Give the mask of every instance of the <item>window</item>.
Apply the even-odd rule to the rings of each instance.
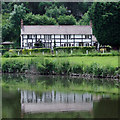
[[[37,38],[37,35],[33,35],[34,38]]]
[[[88,39],[89,39],[89,35],[85,35],[85,38]]]
[[[32,38],[32,35],[27,35],[27,38],[30,39]]]
[[[71,35],[64,35],[64,39],[71,39]]]
[[[44,35],[44,39],[46,40],[50,40],[51,39],[51,35]]]
[[[60,45],[63,47],[63,44]]]
[[[91,35],[89,35],[89,38],[91,38]]]

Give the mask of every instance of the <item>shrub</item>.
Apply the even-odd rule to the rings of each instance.
[[[8,51],[7,49],[0,49],[0,54],[1,52],[3,56],[4,54],[4,53]]]
[[[83,73],[83,67],[84,66],[80,65],[74,64],[76,65],[71,65],[71,72],[74,73]]]
[[[95,51],[95,47],[93,46],[85,47],[82,46],[78,47],[60,47],[54,48],[54,51],[61,51],[59,52],[63,51],[69,53],[71,52],[71,50],[75,53],[79,51],[83,52],[81,53],[86,53],[86,49],[87,50],[90,52]]]
[[[28,68],[24,67],[27,66],[25,64],[19,61],[14,60],[10,60],[5,62],[2,64],[2,72],[5,72],[3,73],[8,72],[14,73],[18,72],[22,72],[26,71],[24,70]]]
[[[10,57],[18,57],[18,55],[16,53],[12,52],[5,52],[3,56],[3,57],[7,57],[5,58]]]
[[[5,52],[3,56],[3,57],[7,57],[6,58],[10,56],[9,52]]]
[[[24,54],[29,54],[30,52],[33,53],[42,53],[42,52],[46,53],[50,53],[51,51],[51,49],[49,48],[36,48],[32,49],[23,49],[22,52]]]

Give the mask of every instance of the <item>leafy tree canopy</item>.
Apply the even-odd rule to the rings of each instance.
[[[70,15],[64,16],[66,15],[62,16],[59,16],[58,20],[58,24],[61,25],[76,25],[76,18],[75,20],[74,16]]]
[[[93,32],[100,44],[105,45],[109,45],[115,47],[119,47],[120,45],[120,2],[106,2],[104,3],[94,3],[89,11],[89,15],[91,20],[92,20],[93,27],[91,28],[93,28]]]
[[[60,6],[59,8],[56,6],[54,5],[46,9],[46,13],[45,14],[49,17],[57,18],[61,15],[67,15],[67,13],[68,13],[66,8],[64,6]]]

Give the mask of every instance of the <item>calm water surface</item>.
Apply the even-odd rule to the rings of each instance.
[[[34,90],[27,90],[27,88],[22,89],[18,87],[17,89],[11,88],[7,86],[3,88],[3,95],[2,100],[3,104],[2,109],[3,118],[118,118],[119,113],[119,96],[117,95],[106,94],[96,93],[92,93],[76,91],[58,91],[53,89],[51,90],[41,92]],[[82,83],[83,79],[77,78],[72,78],[56,76],[34,76],[14,75],[3,75],[3,81],[8,84],[12,84],[8,82],[12,81],[13,83],[27,80],[30,85],[36,85],[36,81],[43,82],[47,85],[51,86],[55,83],[61,81],[65,87],[69,87],[69,84],[73,83],[73,82],[78,84],[78,85]],[[108,81],[106,79],[106,83],[103,82],[103,80],[94,80],[95,85],[100,84],[98,85],[103,84],[107,85]],[[93,81],[92,83],[91,80],[86,80],[89,84],[93,85]],[[111,82],[111,84],[109,81],[109,84],[113,85],[117,83]]]

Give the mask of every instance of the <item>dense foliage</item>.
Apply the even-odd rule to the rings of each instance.
[[[115,47],[119,47],[120,45],[120,13],[119,15],[120,9],[120,2],[116,2],[112,3],[113,2],[106,2],[104,3],[100,2],[101,3],[97,2],[98,3],[94,3],[91,8],[89,12],[90,16],[90,18],[92,21],[93,27],[93,31],[96,37],[100,44],[105,45],[109,45]]]

